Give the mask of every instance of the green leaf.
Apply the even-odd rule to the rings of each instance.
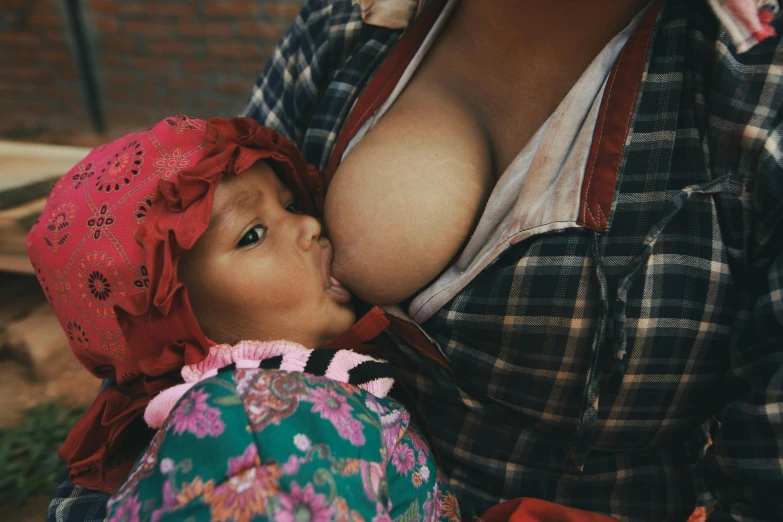
[[[13,504],[21,505],[29,496],[39,494],[50,494],[56,487],[65,469],[65,463],[56,456],[57,448],[61,446],[72,426],[83,413],[84,409],[71,409],[56,403],[44,403],[25,411],[21,422],[16,426],[3,428],[0,432],[0,505]]]
[[[418,522],[419,518],[419,505],[418,501],[414,501],[410,506],[406,512],[398,517],[395,518],[393,522]]]
[[[238,396],[234,395],[229,395],[225,396],[219,397],[213,400],[213,402],[219,405],[228,406],[240,405],[242,402]]]
[[[359,419],[364,421],[369,424],[373,425],[377,425],[378,423],[378,418],[374,419],[365,413],[359,413],[355,416]]]

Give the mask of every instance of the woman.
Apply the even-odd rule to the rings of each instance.
[[[702,422],[714,416],[721,424],[703,464],[717,503],[711,521],[742,515],[770,521],[781,517],[780,428],[781,319],[779,309],[783,264],[781,250],[780,39],[774,35],[773,2],[550,2],[418,2],[414,18],[405,31],[362,23],[361,17],[381,25],[368,3],[308,1],[260,78],[245,113],[294,140],[325,176],[308,180],[335,244],[335,275],[367,302],[384,304],[393,329],[385,337],[427,422],[442,465],[467,517],[509,497],[537,497],[630,520],[685,519],[696,505]],[[385,202],[366,209],[362,204],[371,190],[387,196]]]
[[[734,513],[772,520],[781,517],[780,501],[772,495],[783,483],[780,461],[780,386],[782,325],[778,308],[781,279],[780,104],[780,44],[764,2],[468,2],[427,2],[402,37],[386,28],[357,27],[359,14],[340,2],[309,2],[261,77],[245,113],[293,138],[325,173],[311,188],[322,196],[326,227],[335,244],[335,272],[360,298],[385,306],[394,323],[387,339],[394,347],[466,517],[508,497],[533,496],[629,520],[686,519],[698,499],[693,471],[704,443],[703,422],[714,416],[722,423],[705,461],[710,488],[717,501],[715,519]],[[387,197],[383,203],[363,204],[377,192]]]

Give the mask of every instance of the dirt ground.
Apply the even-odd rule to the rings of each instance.
[[[39,382],[31,379],[27,368],[14,360],[8,359],[0,359],[0,426],[12,425],[19,421],[24,410],[32,406],[45,402],[56,401],[68,406],[88,406],[97,394],[100,381],[84,369],[74,357],[65,360],[57,378],[44,382]]]
[[[58,376],[45,382],[36,382],[30,378],[29,369],[14,360],[0,358],[0,426],[9,426],[19,422],[25,409],[44,402],[56,401],[69,406],[88,406],[97,393],[100,381],[85,370],[75,358],[65,358]],[[45,521],[50,494],[32,497],[20,508],[10,508],[6,506],[0,506],[0,521],[29,522],[40,522]]]
[[[46,520],[47,509],[50,496],[37,496],[30,498],[22,507],[9,509],[0,505],[0,520],[11,522],[42,522]]]

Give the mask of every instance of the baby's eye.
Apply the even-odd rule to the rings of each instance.
[[[285,206],[285,209],[289,212],[296,214],[300,214],[302,213],[295,202],[291,202]]]
[[[244,247],[253,245],[261,241],[265,237],[266,233],[266,227],[260,224],[252,227],[240,240],[237,245],[237,247]]]

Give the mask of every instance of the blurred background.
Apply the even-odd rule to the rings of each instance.
[[[74,421],[95,396],[99,382],[77,363],[32,271],[24,249],[24,237],[41,212],[45,198],[54,181],[88,153],[91,148],[132,131],[146,128],[169,115],[181,113],[197,117],[234,116],[242,110],[254,83],[277,43],[296,17],[303,0],[0,0],[0,520],[44,521],[48,502],[65,467],[55,454]]]
[[[279,39],[295,18],[304,0],[0,0],[0,138],[36,140],[60,143],[82,143],[95,130],[104,130],[114,136],[154,123],[169,114],[182,113],[198,117],[236,115],[244,105],[252,84],[259,74]]]

